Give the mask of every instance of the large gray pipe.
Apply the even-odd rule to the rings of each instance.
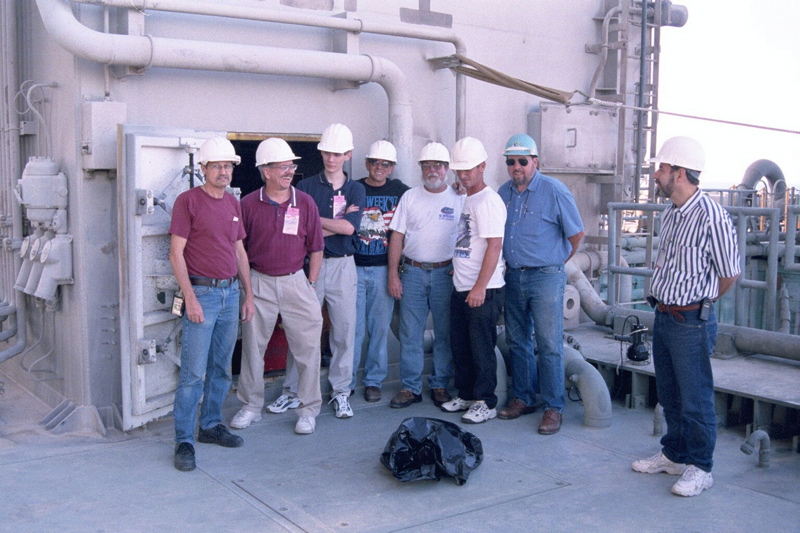
[[[777,164],[767,159],[760,159],[749,165],[744,174],[740,186],[749,189],[753,189],[762,178],[766,178],[769,192],[773,194],[777,197],[783,195],[787,189],[783,172]]]
[[[395,64],[385,59],[366,55],[350,55],[338,53],[284,49],[252,45],[197,41],[146,36],[120,35],[98,32],[86,27],[75,18],[68,4],[61,0],[36,0],[39,11],[48,33],[58,44],[77,57],[107,65],[121,65],[139,68],[156,67],[310,77],[377,83],[386,91],[389,105],[389,137],[399,150],[399,159],[406,163],[399,166],[400,178],[407,182],[411,181],[413,128],[412,121],[412,99],[405,76]]]
[[[591,427],[602,428],[610,427],[612,422],[612,411],[610,393],[605,381],[597,369],[585,360],[580,352],[565,344],[564,349],[564,365],[566,379],[577,386],[584,408],[584,425]]]
[[[194,0],[76,0],[81,3],[138,9],[143,11],[147,9],[192,14],[226,17],[333,29],[357,33],[367,33],[450,43],[455,47],[456,54],[467,55],[465,42],[452,30],[408,24],[389,24],[353,18],[324,17],[291,11],[280,11],[258,7],[252,7],[214,2],[198,2]],[[466,78],[464,74],[456,73],[456,140],[466,136]]]
[[[747,455],[752,455],[754,452],[756,443],[759,443],[759,454],[758,467],[765,468],[770,468],[770,437],[764,430],[757,430],[750,435],[740,447],[740,450]]]
[[[0,106],[2,114],[0,133],[0,160],[3,164],[0,168],[3,190],[12,190],[15,182],[21,175],[19,133],[19,118],[13,105],[6,101],[7,105]],[[15,89],[19,86],[16,72],[18,68],[17,37],[16,23],[17,19],[17,0],[6,0],[0,6],[2,13],[0,19],[6,23],[0,34],[0,40],[3,54],[0,75],[1,86],[6,90]],[[2,274],[5,289],[14,292],[15,309],[13,330],[16,335],[15,344],[0,352],[0,363],[20,354],[27,346],[27,307],[26,296],[20,291],[13,291],[15,275],[22,263],[18,253],[13,253],[13,258],[5,263]],[[8,198],[9,205],[0,206],[4,211],[10,207],[12,232],[12,243],[6,243],[6,252],[10,252],[14,243],[21,243],[23,234],[22,207],[14,198]]]
[[[565,343],[564,348],[564,358],[565,380],[572,383],[577,387],[584,406],[584,425],[591,427],[601,428],[610,427],[612,415],[610,393],[604,379],[596,368],[585,360],[581,353]],[[497,348],[504,359],[508,361],[508,347],[505,336],[505,329],[498,335]]]

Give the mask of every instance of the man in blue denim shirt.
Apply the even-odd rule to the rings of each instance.
[[[545,409],[538,432],[546,435],[558,432],[561,424],[561,412],[565,404],[563,349],[563,300],[566,277],[564,265],[576,251],[584,235],[583,224],[572,194],[562,182],[538,172],[538,152],[535,141],[529,135],[519,134],[508,139],[504,153],[510,179],[497,191],[508,208],[502,254],[507,264],[505,314],[506,336],[510,359],[513,399],[497,414],[500,419],[511,419],[534,412],[538,387]],[[534,351],[533,334],[538,352],[538,366]]]
[[[705,154],[701,145],[690,137],[675,137],[666,141],[653,162],[659,165],[654,175],[659,194],[672,202],[663,213],[658,256],[655,264],[649,299],[656,307],[653,336],[653,359],[658,399],[664,410],[668,430],[661,440],[662,450],[650,458],[635,461],[631,466],[636,472],[682,475],[671,490],[675,495],[693,497],[714,484],[711,473],[716,436],[716,418],[713,393],[713,379],[710,358],[714,351],[718,324],[711,303],[731,289],[740,272],[740,260],[735,230],[726,211],[698,188],[699,176],[705,165]]]
[[[198,441],[229,447],[243,446],[242,438],[231,434],[222,423],[222,403],[230,388],[231,378],[229,368],[237,335],[239,315],[239,282],[245,293],[241,319],[246,322],[254,316],[254,302],[251,288],[249,263],[242,241],[245,235],[239,202],[225,190],[230,184],[234,165],[240,162],[231,143],[225,138],[211,138],[203,143],[198,153],[205,184],[181,193],[174,204],[169,232],[171,239],[169,256],[177,282],[184,296],[186,309],[182,319],[181,364],[174,406],[175,442],[174,467],[182,471],[195,470],[194,430],[197,419],[197,405],[203,395]]]

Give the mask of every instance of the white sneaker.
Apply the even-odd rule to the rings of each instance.
[[[299,417],[296,424],[295,429],[295,433],[300,434],[311,434],[315,431],[316,422],[315,418],[311,416],[304,415]]]
[[[349,404],[348,397],[347,393],[339,393],[334,396],[329,403],[334,403],[335,407],[335,416],[340,419],[353,417],[353,412]]]
[[[277,414],[283,413],[289,409],[294,409],[300,406],[300,400],[293,396],[284,394],[279,397],[273,402],[267,406],[267,410],[272,413]]]
[[[466,411],[472,406],[473,402],[471,401],[464,400],[458,397],[456,397],[451,400],[442,404],[440,408],[446,412],[455,412]]]
[[[496,409],[489,409],[485,401],[475,401],[470,407],[468,412],[461,417],[461,420],[466,423],[471,423],[473,424],[482,423],[494,418],[497,416]]]
[[[256,422],[260,421],[262,417],[260,412],[254,412],[241,408],[230,422],[230,427],[236,429],[244,429],[250,426],[252,422]]]
[[[713,486],[713,479],[710,472],[706,472],[693,465],[689,465],[686,469],[681,477],[672,487],[671,492],[677,495],[688,497],[699,495],[702,491]]]
[[[675,463],[667,458],[662,452],[659,452],[651,457],[632,462],[632,469],[638,472],[650,474],[664,472],[671,475],[682,475],[687,468],[687,464]]]

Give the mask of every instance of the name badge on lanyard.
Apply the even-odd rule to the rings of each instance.
[[[299,226],[300,213],[299,209],[296,205],[295,189],[292,186],[292,202],[289,207],[288,207],[284,217],[283,234],[292,235],[297,235]]]
[[[333,219],[340,219],[344,218],[345,213],[346,209],[346,197],[341,194],[341,190],[339,193],[333,197]]]

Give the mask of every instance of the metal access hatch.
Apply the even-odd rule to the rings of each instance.
[[[119,159],[118,166],[118,190],[121,345],[122,405],[123,430],[131,429],[168,414],[172,409],[180,365],[181,320],[171,313],[173,294],[178,288],[169,259],[169,229],[172,207],[178,194],[189,188],[189,152],[195,152],[207,137],[226,136],[226,132],[181,130],[125,125],[120,125],[118,132]],[[202,182],[197,177],[195,186]]]

